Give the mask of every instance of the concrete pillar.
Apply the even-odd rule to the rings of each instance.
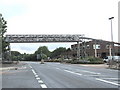
[[[77,58],[79,61],[80,57],[80,45],[78,40],[77,45]]]
[[[112,45],[110,43],[109,50],[109,56],[112,56]]]
[[[10,43],[8,47],[9,49],[9,61],[13,60],[11,58],[11,48]]]
[[[96,44],[96,39],[95,41],[95,57],[97,57],[97,53]]]

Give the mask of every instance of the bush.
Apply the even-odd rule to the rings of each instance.
[[[60,60],[58,59],[54,59],[46,61],[47,62],[60,62]]]
[[[89,56],[88,61],[91,61],[88,63],[93,64],[103,64],[104,63],[103,59],[95,57],[90,57]]]
[[[89,57],[87,58],[83,60],[84,59],[80,60],[76,60],[76,59],[65,61],[66,63],[77,64],[103,64],[105,62],[100,58],[93,57]]]

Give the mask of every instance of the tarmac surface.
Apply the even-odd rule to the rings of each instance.
[[[20,62],[20,63],[13,66],[4,66],[1,71],[2,71],[2,87],[5,88],[110,88],[118,88],[119,84],[118,79],[119,79],[118,74],[118,70],[116,70],[108,69],[108,65],[104,64],[97,65],[85,64],[66,64],[45,62],[45,64],[40,64],[40,62]]]

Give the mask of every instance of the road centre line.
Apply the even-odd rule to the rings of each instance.
[[[48,87],[44,84],[41,84],[42,89],[43,88],[47,88]]]
[[[74,72],[67,70],[63,70],[70,73],[76,74],[81,76],[82,74]]]
[[[38,76],[39,75],[35,75],[36,79]]]
[[[35,75],[37,73],[32,69],[32,71]]]
[[[111,84],[118,86],[120,86],[119,84],[112,82],[105,80],[98,78],[95,79],[99,81],[100,81]]]
[[[40,78],[38,77],[35,79],[40,80]]]
[[[38,83],[43,83],[43,81],[42,80],[38,80]]]
[[[36,79],[42,88],[47,88],[47,87],[39,77],[33,68],[30,66],[33,73]]]

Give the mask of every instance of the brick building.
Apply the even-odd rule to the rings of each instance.
[[[97,57],[104,58],[105,58],[105,57],[110,55],[109,50],[110,44],[112,44],[108,41],[95,41],[97,42],[93,41],[88,41],[90,42],[84,42],[80,43],[80,57],[81,57],[95,56],[95,44],[96,46],[96,53]],[[112,55],[119,56],[120,56],[120,46],[116,45],[115,44],[113,48],[112,46]],[[77,55],[78,45],[76,44],[72,45],[71,44],[72,55],[73,53],[73,58],[76,57],[77,57]]]

